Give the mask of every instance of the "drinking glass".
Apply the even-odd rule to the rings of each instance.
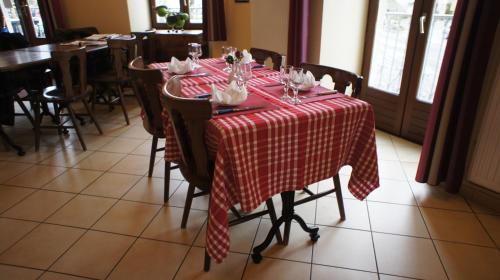
[[[196,59],[196,63],[199,64],[199,59],[203,54],[202,48],[201,44],[196,43],[194,49],[195,47]]]
[[[280,99],[286,101],[290,99],[290,97],[288,93],[289,89],[289,75],[291,66],[282,65],[281,67],[280,65],[280,74],[279,79],[280,77],[280,83],[284,85],[284,93]]]
[[[301,101],[298,96],[298,92],[300,87],[301,87],[304,82],[304,73],[302,68],[295,67],[291,67],[290,69],[289,78],[290,87],[292,88],[293,92],[293,96],[290,100],[290,103],[294,104],[298,104],[302,102]]]
[[[229,73],[232,71],[231,66],[229,64],[226,59],[233,51],[233,47],[229,46],[225,47],[223,46],[222,48],[223,58],[225,62],[226,67],[223,70],[224,72]]]
[[[252,64],[250,63],[241,63],[239,66],[240,75],[242,82],[242,83],[245,88],[247,83],[252,77]]]
[[[188,46],[188,53],[192,58],[195,64],[199,64],[199,58],[202,54],[202,52],[201,45],[197,43],[189,43]]]

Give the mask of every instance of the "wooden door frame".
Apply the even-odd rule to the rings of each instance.
[[[377,122],[377,128],[395,134],[399,134],[402,127],[404,107],[408,95],[409,83],[412,76],[411,70],[413,63],[415,49],[417,41],[416,35],[418,31],[418,20],[422,10],[423,4],[423,0],[415,0],[411,19],[404,64],[399,96],[394,95],[372,88],[368,87],[369,75],[374,43],[376,22],[378,13],[379,0],[369,1],[369,7],[365,37],[365,45],[363,59],[362,73],[365,78],[363,81],[363,90],[360,97],[373,105]],[[387,110],[393,113],[394,117],[391,125],[380,122],[382,110]],[[390,108],[395,105],[397,108]]]

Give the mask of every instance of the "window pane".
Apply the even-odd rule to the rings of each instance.
[[[380,0],[375,29],[375,36],[370,69],[368,86],[399,96],[404,65],[410,26],[414,3],[414,0]]]
[[[155,0],[156,6],[156,7],[164,5],[168,7],[168,9],[172,12],[180,12],[180,1],[178,0]],[[159,23],[166,23],[166,18],[162,17],[160,17],[156,15],[158,24]]]
[[[24,34],[19,17],[17,12],[17,8],[15,4],[14,0],[9,0],[5,1],[0,1],[0,6],[2,10],[2,12],[5,18],[5,21],[8,31],[12,33],[19,33]]]
[[[28,0],[28,4],[32,19],[33,23],[33,26],[35,33],[36,38],[45,38],[45,32],[39,6],[38,5],[38,1],[36,0]]]
[[[429,28],[429,32],[422,71],[417,94],[417,100],[427,103],[432,103],[434,96],[437,83],[446,45],[456,4],[456,0],[437,0],[435,3],[434,9]]]
[[[202,23],[203,19],[202,0],[190,0],[189,2],[189,6],[190,22],[193,23]]]

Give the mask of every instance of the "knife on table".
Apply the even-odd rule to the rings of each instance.
[[[213,113],[213,115],[218,115],[230,113],[237,112],[252,110],[259,109],[263,107],[261,106],[246,106],[248,107],[234,108],[227,108],[215,110]]]
[[[306,99],[311,98],[322,96],[334,94],[338,93],[338,91],[336,90],[332,90],[334,91],[329,91],[316,93],[310,96],[301,96],[302,99]]]
[[[197,77],[201,77],[210,76],[210,75],[211,74],[203,72],[205,73],[189,74],[177,75],[178,77],[183,78]]]

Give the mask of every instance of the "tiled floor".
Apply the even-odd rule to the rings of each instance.
[[[302,279],[500,279],[500,214],[477,207],[457,195],[451,195],[435,187],[417,183],[413,179],[421,147],[381,132],[377,133],[381,186],[364,201],[355,200],[347,191],[346,184],[349,177],[349,168],[342,168],[341,175],[344,191],[347,220],[340,222],[336,200],[332,195],[299,207],[297,211],[308,223],[320,226],[320,239],[315,245],[295,224],[292,228],[291,243],[286,247],[274,244],[264,252],[265,259],[256,266],[249,257],[250,250],[262,240],[270,227],[270,221],[265,217],[231,228],[231,253],[222,265],[213,264],[210,273],[202,272],[204,238],[206,222],[207,197],[194,200],[187,229],[181,231],[180,222],[187,186],[178,171],[172,172],[170,202],[163,206],[163,163],[159,152],[153,178],[145,177],[151,138],[142,128],[137,106],[132,98],[127,98],[132,125],[126,126],[119,108],[110,113],[104,108],[98,108],[98,116],[106,135],[99,136],[92,125],[86,125],[83,129],[89,151],[83,152],[74,133],[60,137],[52,131],[43,134],[41,152],[35,153],[32,146],[33,139],[28,122],[19,117],[15,128],[6,128],[29,152],[22,158],[7,150],[0,151],[0,279]],[[332,183],[330,179],[311,185],[311,190],[324,189]]]

